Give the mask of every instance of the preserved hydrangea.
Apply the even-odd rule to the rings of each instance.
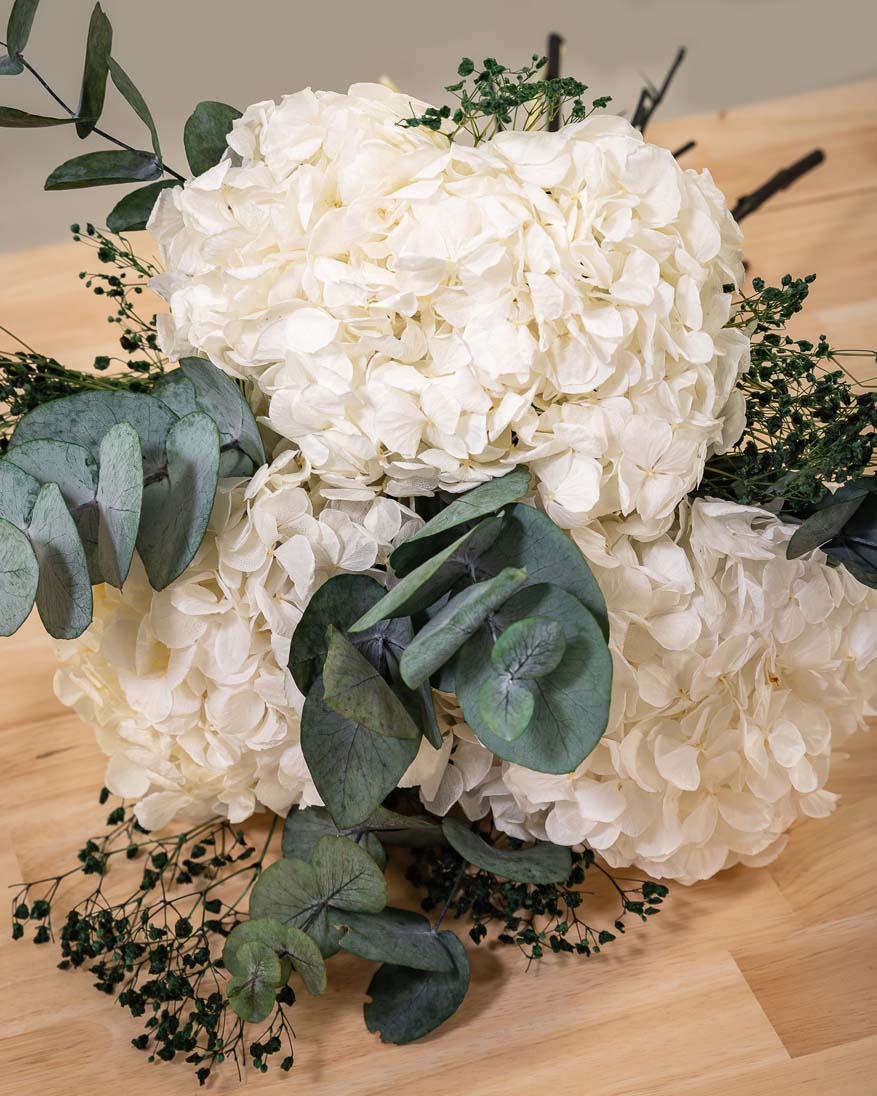
[[[476,147],[463,147],[423,128],[406,130],[396,123],[411,113],[411,100],[377,85],[354,85],[347,95],[307,91],[250,107],[228,135],[232,152],[203,176],[162,195],[150,223],[168,272],[155,283],[172,308],[161,334],[169,356],[202,353],[228,373],[252,382],[255,401],[273,430],[301,447],[329,498],[364,500],[381,493],[402,496],[461,490],[527,462],[535,473],[545,510],[560,526],[575,530],[604,515],[634,515],[641,535],[658,535],[700,476],[709,451],[735,439],[742,426],[740,401],[731,395],[749,349],[745,335],[724,329],[732,302],[726,287],[741,283],[740,234],[709,174],[682,170],[667,150],[650,145],[624,119],[603,115],[551,132],[504,132]]]
[[[654,875],[691,883],[738,863],[758,866],[774,859],[784,847],[786,830],[799,818],[829,814],[838,798],[826,789],[832,751],[876,711],[877,597],[842,569],[829,569],[820,553],[790,562],[784,555],[793,528],[760,509],[703,499],[683,508],[672,531],[649,543],[638,542],[606,524],[602,551],[591,559],[610,612],[614,683],[609,727],[595,750],[574,773],[556,777],[499,761],[475,741],[460,712],[445,702],[441,709],[448,736],[440,756],[424,747],[408,775],[430,808],[444,814],[456,801],[473,820],[492,811],[494,825],[515,837],[548,839],[567,846],[585,842],[615,868],[633,865]]]

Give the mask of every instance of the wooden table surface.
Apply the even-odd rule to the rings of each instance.
[[[295,1070],[248,1076],[248,1092],[318,1092],[323,1096],[368,1096],[382,1092],[437,1096],[811,1096],[857,1096],[877,1092],[877,845],[873,837],[877,792],[877,739],[860,734],[836,762],[828,786],[843,797],[832,818],[797,825],[784,855],[768,869],[735,869],[691,888],[673,887],[664,913],[647,925],[635,925],[597,959],[549,958],[525,971],[518,955],[501,947],[472,949],[473,986],[461,1010],[438,1032],[411,1047],[386,1047],[364,1029],[360,1013],[370,965],[347,955],[331,963],[329,992],[319,1000],[301,997],[293,1012],[297,1037]],[[877,346],[877,80],[713,115],[653,125],[649,137],[674,148],[694,136],[698,147],[684,158],[686,166],[708,166],[731,202],[816,145],[826,149],[827,163],[744,224],[752,272],[767,276],[818,271],[810,312],[798,330],[828,334],[838,346]],[[34,619],[14,638],[0,641],[0,768],[0,880],[7,884],[64,869],[86,837],[99,830],[104,812],[95,804],[104,763],[91,734],[52,694],[53,648]],[[187,1065],[149,1065],[127,1044],[138,1029],[127,1014],[91,988],[88,975],[56,971],[54,951],[9,939],[9,913],[4,907],[0,948],[0,1093],[64,1096],[193,1092],[197,1085]],[[71,244],[0,256],[0,322],[45,352],[79,367],[111,344],[102,306],[75,281],[84,255]],[[238,1092],[237,1081],[220,1078],[213,1091]]]

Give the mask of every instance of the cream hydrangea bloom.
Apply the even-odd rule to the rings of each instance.
[[[682,170],[668,151],[649,144],[622,118],[600,114],[556,132],[504,132],[474,149],[397,123],[412,112],[408,98],[375,85],[353,85],[347,95],[307,91],[250,107],[229,134],[230,153],[213,169],[182,187],[163,192],[150,223],[168,272],[155,283],[172,308],[161,330],[170,357],[196,352],[253,385],[255,403],[275,432],[301,446],[329,498],[366,500],[381,492],[399,496],[463,489],[526,461],[536,474],[542,503],[555,522],[575,530],[604,515],[635,514],[642,535],[658,535],[701,474],[707,454],[740,428],[739,401],[728,403],[749,347],[743,334],[723,329],[731,306],[725,287],[742,279],[739,232],[709,174]]]
[[[786,830],[800,817],[826,815],[837,798],[825,788],[832,750],[860,726],[877,703],[877,596],[840,569],[830,569],[820,554],[790,562],[784,554],[793,529],[765,512],[727,502],[698,501],[683,508],[674,530],[651,543],[638,542],[607,525],[600,546],[594,532],[592,561],[610,611],[614,683],[609,729],[595,750],[576,772],[563,776],[542,774],[500,761],[475,742],[458,709],[443,704],[447,740],[440,756],[424,748],[410,775],[428,806],[442,813],[457,801],[473,820],[492,810],[494,825],[515,837],[548,839],[568,846],[585,841],[615,867],[634,865],[654,875],[691,883],[738,863],[757,865],[771,861],[784,848]]]
[[[161,593],[153,591],[137,558],[122,592],[106,585],[95,588],[94,623],[81,638],[59,648],[62,665],[55,677],[56,694],[96,729],[98,742],[110,758],[105,782],[116,795],[138,800],[137,817],[148,828],[159,828],[175,818],[195,820],[217,813],[241,822],[262,805],[284,814],[293,803],[320,804],[299,745],[299,717],[303,701],[287,669],[290,638],[306,604],[320,583],[339,572],[367,572],[384,562],[395,541],[411,532],[416,518],[395,500],[379,498],[363,503],[324,503],[307,490],[309,471],[296,454],[287,451],[243,485],[240,481],[221,484],[207,536],[188,570]]]

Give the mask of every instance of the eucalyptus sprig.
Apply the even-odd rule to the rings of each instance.
[[[480,70],[470,58],[462,58],[457,70],[459,81],[445,87],[457,100],[458,106],[428,107],[423,113],[400,120],[400,125],[407,128],[423,127],[443,134],[453,141],[465,130],[477,145],[505,129],[536,130],[583,120],[596,110],[605,108],[611,100],[609,96],[598,97],[587,103],[584,97],[588,89],[586,84],[568,77],[541,79],[537,76],[549,59],[533,53],[529,64],[517,69],[511,69],[492,58],[485,59]]]

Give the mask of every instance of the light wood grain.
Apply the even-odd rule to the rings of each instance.
[[[296,1005],[297,1059],[293,1074],[247,1077],[247,1092],[318,1092],[323,1096],[366,1096],[404,1091],[426,1096],[794,1096],[866,1096],[874,1091],[877,1066],[877,884],[877,848],[872,835],[877,801],[877,752],[873,736],[861,735],[836,762],[829,785],[843,796],[831,819],[805,822],[792,831],[787,852],[767,870],[734,869],[693,888],[674,887],[666,911],[590,961],[551,958],[526,972],[517,956],[497,948],[472,949],[473,985],[462,1010],[440,1031],[413,1047],[386,1047],[365,1031],[360,1017],[369,965],[348,956],[334,960],[327,997]],[[693,135],[699,146],[685,160],[692,167],[710,166],[732,200],[816,144],[827,149],[828,164],[746,223],[747,251],[754,273],[819,272],[810,315],[801,328],[845,345],[877,345],[873,286],[877,277],[877,81],[795,99],[655,126],[651,136],[674,148]],[[33,618],[13,640],[0,641],[0,755],[4,793],[0,802],[0,882],[60,871],[102,818],[95,799],[104,763],[90,732],[52,697],[53,647]],[[188,1066],[150,1066],[127,1045],[138,1029],[122,1011],[90,989],[88,975],[57,972],[52,951],[9,941],[8,910],[3,911],[0,972],[6,991],[0,1000],[0,1092],[46,1096],[178,1094],[196,1091]],[[49,353],[80,367],[107,348],[110,335],[100,302],[75,283],[83,252],[64,244],[0,259],[0,321]],[[210,1085],[223,1094],[240,1090],[233,1076]],[[599,893],[590,902],[609,916],[608,897]],[[405,886],[397,875],[393,889],[402,898]]]

